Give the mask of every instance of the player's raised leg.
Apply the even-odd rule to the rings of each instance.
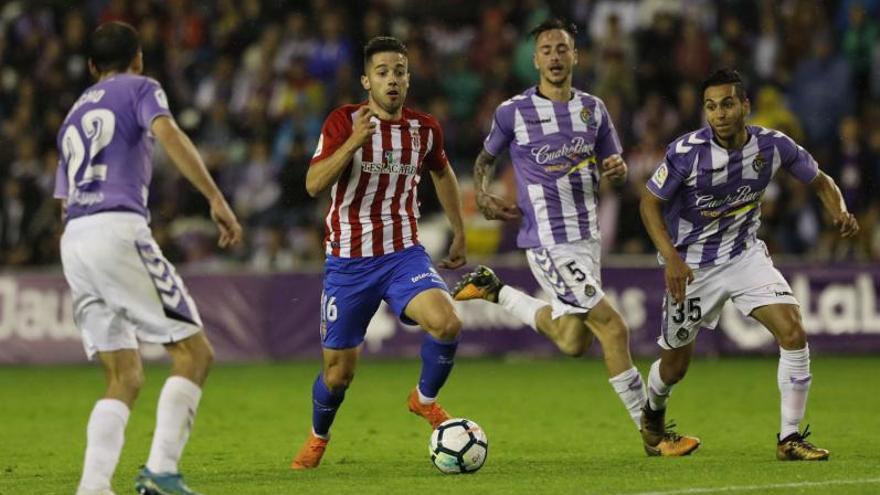
[[[794,304],[770,304],[753,310],[750,314],[774,334],[780,347],[780,355],[777,376],[781,402],[781,425],[777,440],[777,459],[782,460],[827,460],[830,454],[828,450],[816,447],[805,440],[809,435],[808,427],[801,433],[799,429],[805,414],[807,399],[812,380],[810,365],[809,349],[798,306]]]
[[[472,272],[463,276],[453,290],[453,298],[458,301],[480,299],[499,304],[520,320],[523,324],[548,337],[565,354],[571,356],[582,356],[590,346],[592,336],[580,317],[572,315],[563,315],[554,319],[552,315],[552,308],[550,304],[503,283],[499,277],[488,267],[480,265]]]
[[[171,375],[165,382],[159,396],[156,417],[156,422],[150,454],[146,464],[137,475],[135,487],[141,495],[195,494],[185,483],[179,471],[178,464],[184,448],[189,438],[201,397],[203,386],[214,358],[213,350],[204,332],[200,331],[185,339],[165,346],[171,357],[172,363]]]
[[[140,357],[136,349],[122,349],[117,351],[99,352],[98,356],[103,366],[107,382],[107,387],[103,398],[96,402],[89,419],[87,429],[87,443],[82,475],[77,495],[112,495],[111,482],[124,442],[124,432],[130,412],[144,381],[143,371]]]
[[[410,394],[408,404],[410,411],[425,418],[434,428],[451,417],[437,402],[437,397],[452,370],[462,325],[448,293],[441,288],[433,287],[418,293],[409,301],[404,311],[405,316],[418,324],[426,331],[420,352],[422,367],[418,384]]]

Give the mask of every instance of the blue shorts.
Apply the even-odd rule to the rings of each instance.
[[[332,349],[345,349],[357,347],[363,342],[368,325],[383,299],[405,324],[416,324],[404,315],[407,304],[418,294],[432,288],[438,288],[448,292],[448,287],[433,266],[429,256],[420,244],[394,253],[374,257],[354,258],[343,258],[328,256],[325,264],[321,305],[321,329],[322,347]]]

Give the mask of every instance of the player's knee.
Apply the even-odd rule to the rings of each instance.
[[[575,357],[580,357],[584,355],[590,346],[590,339],[582,336],[568,336],[559,342],[558,341],[558,346],[561,352],[562,352],[568,356]]]
[[[628,346],[629,332],[628,327],[621,316],[615,313],[605,321],[600,324],[595,326],[595,332],[605,348],[610,345]]]
[[[792,318],[787,323],[785,327],[785,331],[780,332],[778,338],[779,344],[782,348],[790,350],[801,349],[805,347],[807,339],[805,330],[799,318]]]
[[[454,310],[441,313],[436,313],[428,318],[424,325],[425,330],[435,338],[442,341],[451,341],[457,339],[462,329],[462,322]]]
[[[143,386],[145,380],[143,370],[139,367],[134,367],[123,370],[118,370],[111,379],[111,386],[115,386],[124,391],[125,394],[131,397],[136,397]]]
[[[324,371],[324,379],[325,383],[330,390],[335,390],[345,389],[349,387],[354,377],[354,369],[343,366],[332,366]]]

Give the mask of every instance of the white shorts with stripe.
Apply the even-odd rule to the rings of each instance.
[[[599,242],[594,239],[585,239],[567,243],[527,249],[526,254],[532,274],[545,292],[552,295],[552,319],[567,314],[583,314],[588,312],[599,303],[604,296],[601,286],[600,261],[601,248]]]
[[[123,212],[106,212],[69,220],[61,240],[61,255],[64,274],[71,288],[74,310],[74,319],[82,334],[84,348],[90,359],[98,352],[138,348],[138,341],[163,344],[178,342],[201,331],[202,323],[195,305],[174,267],[165,259],[153,238],[145,219],[138,214]]]
[[[686,288],[685,302],[676,305],[668,293],[664,296],[661,332],[657,342],[664,349],[680,348],[692,342],[702,328],[715,329],[724,305],[729,299],[744,316],[749,316],[756,308],[772,304],[798,304],[787,281],[774,266],[764,243],[758,240],[739,256],[726,263],[692,270],[695,278]]]

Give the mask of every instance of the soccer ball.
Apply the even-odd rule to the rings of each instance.
[[[472,473],[480,469],[485,462],[488,452],[488,441],[485,433],[480,426],[471,420],[460,418],[454,418],[441,423],[433,432],[430,438],[429,449],[432,462],[440,471],[447,474]]]

